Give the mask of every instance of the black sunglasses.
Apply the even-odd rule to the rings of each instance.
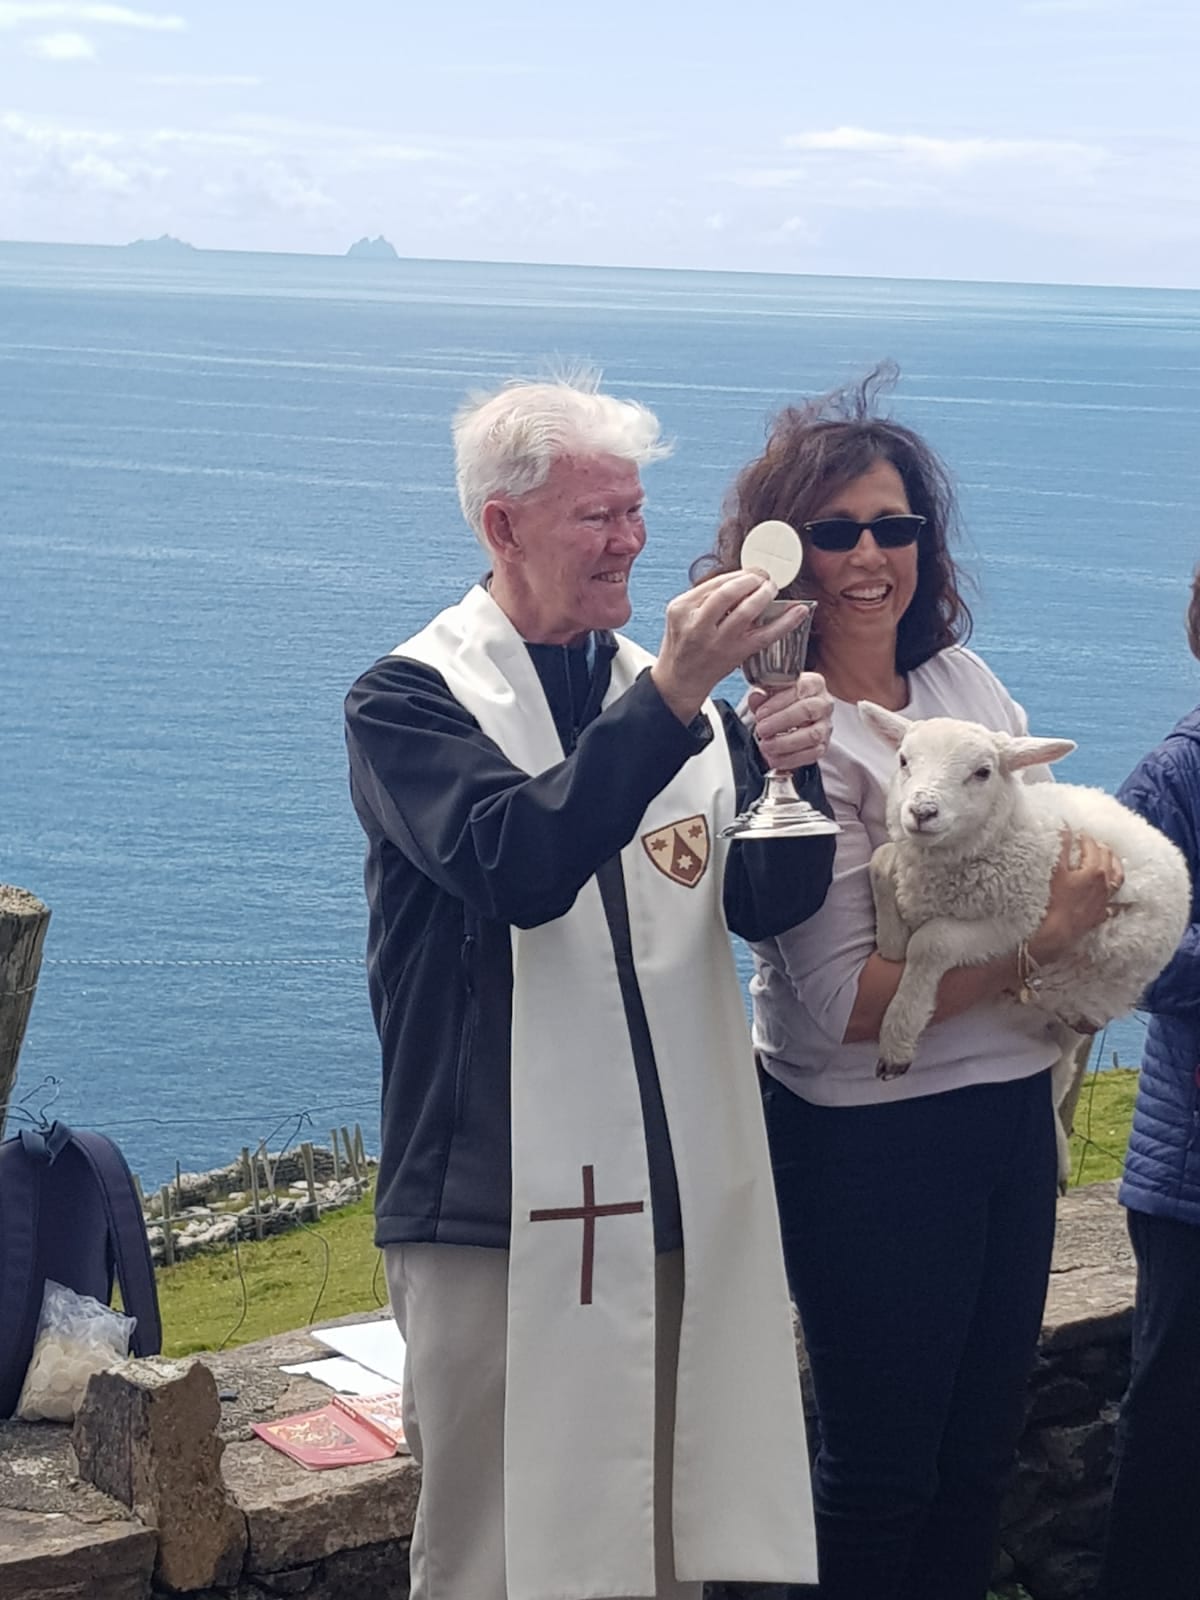
[[[864,531],[870,529],[877,545],[886,549],[900,548],[914,543],[927,519],[917,514],[892,514],[861,522],[849,517],[831,517],[803,524],[803,531],[815,548],[824,552],[846,553],[854,549]]]

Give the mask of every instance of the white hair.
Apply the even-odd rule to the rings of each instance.
[[[457,486],[464,517],[482,541],[482,507],[496,494],[518,497],[541,487],[557,459],[569,456],[611,456],[641,466],[668,456],[672,445],[662,440],[659,420],[644,405],[599,392],[600,371],[581,369],[550,380],[512,380],[497,392],[472,394],[455,415],[453,426]]]

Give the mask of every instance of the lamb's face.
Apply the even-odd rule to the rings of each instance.
[[[934,719],[912,724],[899,747],[897,768],[889,791],[888,820],[894,832],[916,842],[933,846],[952,844],[1006,818],[1013,808],[1012,778],[1003,765],[998,741],[983,728],[947,719]]]

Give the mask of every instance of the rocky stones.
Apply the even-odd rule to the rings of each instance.
[[[200,1361],[174,1362],[155,1358],[124,1363],[92,1378],[72,1435],[81,1477],[131,1509],[141,1522],[158,1532],[157,1583],[170,1590],[189,1591],[230,1583],[240,1574],[247,1541],[246,1520],[230,1500],[220,1472],[224,1443],[217,1436],[220,1406],[212,1373]]]
[[[170,1215],[170,1222],[176,1261],[204,1251],[225,1247],[237,1239],[274,1236],[313,1219],[314,1211],[305,1189],[303,1198],[298,1194],[259,1194],[257,1213],[249,1196],[230,1194],[224,1205],[191,1204]],[[351,1177],[316,1184],[316,1216],[354,1203],[362,1197],[364,1185]],[[165,1261],[160,1199],[156,1195],[147,1208],[149,1216],[160,1219],[146,1223],[152,1259],[160,1266]]]
[[[410,1538],[419,1487],[419,1470],[409,1456],[327,1472],[310,1472],[257,1441],[229,1445],[225,1461],[225,1479],[246,1519],[249,1540],[245,1566],[249,1575],[273,1573],[325,1560],[336,1553],[372,1545],[394,1544]]]
[[[87,1600],[102,1594],[104,1600],[148,1600],[157,1542],[153,1532],[133,1521],[84,1524],[63,1513],[40,1514],[0,1509],[0,1600]]]

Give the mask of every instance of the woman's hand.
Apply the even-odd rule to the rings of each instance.
[[[1065,830],[1060,855],[1051,878],[1049,903],[1041,924],[1028,944],[1029,956],[1039,965],[1049,965],[1063,958],[1082,937],[1116,912],[1110,900],[1124,882],[1124,870],[1120,859],[1112,849],[1085,833],[1074,835]]]
[[[831,738],[833,703],[821,674],[806,671],[792,685],[770,692],[754,689],[748,698],[756,741],[768,768],[779,771],[791,771],[818,762],[826,753]]]

